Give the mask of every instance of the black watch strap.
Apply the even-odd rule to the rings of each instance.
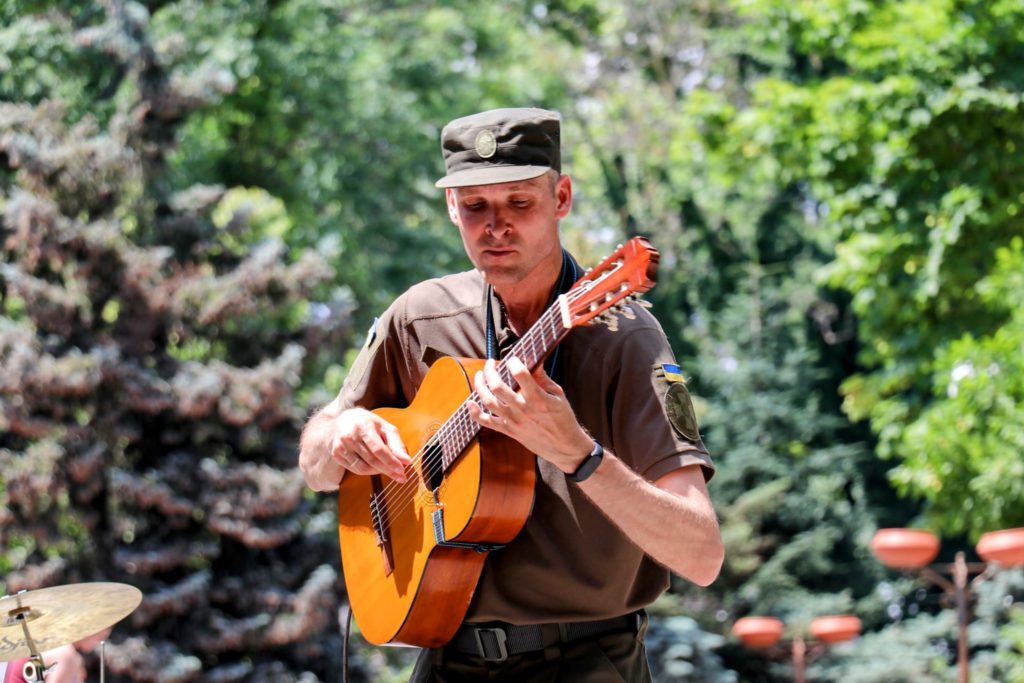
[[[601,463],[604,455],[604,450],[601,444],[595,440],[595,446],[589,455],[572,474],[566,474],[567,479],[576,483],[579,483],[591,476]]]

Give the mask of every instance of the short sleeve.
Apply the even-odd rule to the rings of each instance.
[[[605,359],[615,365],[608,378],[613,442],[612,450],[644,478],[653,481],[674,470],[693,465],[700,465],[706,481],[713,476],[715,468],[700,435],[691,397],[685,380],[659,327],[655,325],[632,329],[616,350],[614,359]]]
[[[403,300],[399,298],[374,322],[367,334],[366,341],[348,373],[338,397],[338,403],[342,410],[358,407],[370,410],[381,407],[405,407],[408,403],[402,385],[405,361],[400,351],[403,331],[400,321]]]

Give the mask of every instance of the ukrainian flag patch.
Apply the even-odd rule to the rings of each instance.
[[[682,372],[681,368],[676,364],[666,364],[661,364],[661,368],[664,374],[665,379],[669,382],[678,382],[685,383],[686,379]]]

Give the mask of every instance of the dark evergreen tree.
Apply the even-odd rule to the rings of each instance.
[[[145,12],[138,6],[109,2],[107,14],[78,29],[73,42],[115,66],[126,81],[108,121],[69,113],[59,101],[0,105],[0,472],[0,589],[6,592],[81,581],[108,580],[137,585],[144,593],[143,603],[117,631],[107,652],[107,667],[117,681],[270,681],[331,680],[340,663],[340,645],[334,617],[340,594],[332,516],[317,513],[295,464],[296,439],[305,412],[295,400],[305,366],[325,344],[335,347],[347,333],[348,313],[321,285],[334,277],[331,268],[313,251],[291,254],[274,236],[273,224],[288,218],[269,195],[214,186],[173,187],[163,172],[178,129],[195,110],[219,96],[225,84],[203,74],[173,79],[149,42]]]

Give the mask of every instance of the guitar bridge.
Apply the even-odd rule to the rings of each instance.
[[[504,544],[473,543],[450,541],[445,538],[443,515],[443,506],[438,506],[432,513],[432,523],[434,532],[435,542],[437,546],[444,547],[468,549],[473,550],[478,553],[484,553],[503,548]]]

